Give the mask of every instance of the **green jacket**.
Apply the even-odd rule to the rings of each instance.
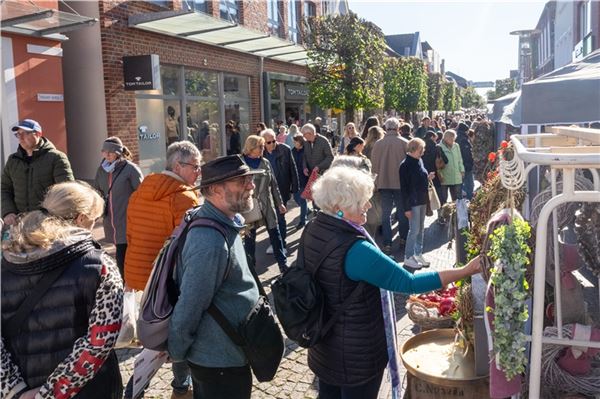
[[[443,141],[439,146],[448,159],[448,162],[444,169],[438,170],[439,177],[442,185],[455,185],[462,184],[462,174],[465,170],[461,154],[460,147],[456,142],[450,150]]]
[[[61,182],[74,180],[73,174],[67,156],[56,148],[48,139],[42,137],[38,148],[30,158],[20,145],[16,152],[10,155],[2,172],[1,189],[1,212],[3,217],[11,213],[20,213],[38,209],[48,188],[52,185]]]

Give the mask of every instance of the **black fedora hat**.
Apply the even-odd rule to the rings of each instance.
[[[217,183],[238,177],[264,173],[264,169],[257,169],[253,170],[245,163],[240,155],[230,155],[226,156],[220,157],[208,162],[202,166],[202,177],[200,187],[205,187]]]

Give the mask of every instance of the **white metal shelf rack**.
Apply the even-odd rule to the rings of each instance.
[[[600,348],[600,342],[595,342],[569,339],[562,336],[561,280],[560,276],[557,216],[556,210],[559,205],[569,202],[600,202],[600,179],[598,173],[600,166],[600,130],[571,127],[554,127],[549,129],[554,133],[521,135],[510,136],[515,149],[515,155],[512,161],[501,161],[500,170],[503,184],[506,188],[515,189],[523,185],[527,178],[528,172],[537,166],[548,166],[550,170],[552,190],[552,198],[543,207],[539,215],[536,231],[533,307],[529,377],[529,398],[540,399],[541,367],[542,345],[547,344]],[[553,250],[555,278],[555,305],[558,333],[558,338],[544,337],[543,332],[547,242],[546,228],[551,215],[554,243]],[[593,177],[594,189],[590,191],[575,191],[575,173],[576,169],[589,169]],[[557,192],[557,174],[562,171],[562,192]],[[598,286],[600,296],[600,278]]]

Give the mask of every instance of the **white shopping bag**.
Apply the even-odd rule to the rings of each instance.
[[[137,337],[136,328],[136,324],[139,308],[139,304],[137,298],[136,291],[132,290],[127,290],[124,292],[123,305],[122,326],[114,348],[122,348],[136,346]]]

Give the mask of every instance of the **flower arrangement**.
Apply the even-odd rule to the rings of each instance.
[[[490,237],[491,248],[488,254],[494,262],[491,272],[490,278],[493,288],[495,305],[494,309],[487,307],[486,311],[494,313],[493,349],[498,367],[504,371],[508,380],[524,372],[527,363],[526,348],[526,337],[523,331],[525,322],[529,316],[526,301],[528,297],[529,285],[525,279],[525,275],[531,250],[528,244],[528,240],[531,235],[531,229],[528,223],[520,218],[513,217],[511,223],[498,227]]]

